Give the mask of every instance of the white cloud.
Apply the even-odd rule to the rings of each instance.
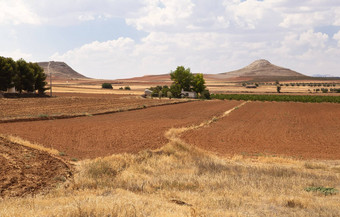
[[[303,0],[299,1],[283,0],[267,0],[263,1],[251,0],[244,1],[238,0],[126,0],[79,0],[75,1],[63,0],[54,1],[38,0],[15,0],[6,2],[7,11],[0,7],[0,24],[40,24],[42,29],[46,26],[65,25],[81,25],[85,22],[116,17],[124,19],[129,26],[143,31],[148,35],[143,38],[138,38],[134,35],[121,37],[114,35],[115,39],[100,42],[95,41],[76,48],[70,47],[68,52],[56,53],[50,58],[65,61],[87,76],[102,78],[111,78],[141,76],[145,74],[156,74],[167,73],[179,65],[191,67],[194,72],[218,73],[241,68],[255,59],[262,58],[269,59],[275,64],[285,66],[307,74],[320,73],[323,68],[328,66],[331,70],[328,74],[337,74],[336,66],[339,62],[332,57],[339,57],[340,43],[340,32],[331,36],[333,30],[340,31],[340,1],[330,0]],[[334,45],[336,40],[339,46]],[[115,28],[114,25],[107,28]],[[326,31],[331,27],[332,31]]]
[[[23,1],[19,0],[14,0],[8,1],[4,0],[0,0],[0,24],[12,24],[16,25],[21,24],[40,24],[41,22],[41,18],[28,7]]]
[[[338,45],[340,48],[340,31],[338,32],[335,34],[334,33],[333,39],[338,41]]]
[[[170,26],[179,25],[192,15],[194,4],[189,0],[145,0],[145,5],[137,12],[135,17],[127,19],[127,24],[135,26],[139,30],[150,30],[154,28],[161,27],[166,27]]]
[[[24,52],[19,49],[15,49],[17,50],[7,51],[0,51],[0,56],[9,57],[14,58],[12,59],[17,60],[21,58],[25,59],[27,61],[35,61],[33,60],[32,59],[32,54]]]

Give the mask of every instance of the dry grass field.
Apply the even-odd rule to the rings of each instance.
[[[334,104],[222,101],[196,101],[171,105],[157,106],[161,104],[178,103],[174,100],[145,99],[132,95],[104,94],[100,88],[92,92],[90,85],[76,93],[56,93],[57,98],[35,99],[0,99],[1,111],[1,120],[24,119],[20,122],[0,123],[0,178],[0,217],[25,216],[72,216],[76,217],[91,216],[276,216],[340,216],[340,177],[339,136],[340,122],[339,105]],[[72,116],[84,113],[83,117],[55,120],[25,121],[36,117],[68,115]],[[116,113],[92,116],[91,114],[110,112],[125,111]],[[145,107],[139,110],[127,110]]]
[[[22,198],[5,198],[0,201],[0,216],[274,216],[328,216],[339,216],[340,195],[333,188],[340,188],[340,160],[300,160],[287,157],[257,156],[251,158],[238,155],[226,158],[222,158],[188,144],[181,140],[181,134],[186,134],[212,126],[229,117],[240,110],[246,108],[250,103],[239,104],[217,115],[188,127],[171,128],[165,133],[168,143],[159,149],[151,150],[144,150],[135,154],[126,153],[77,162],[74,167],[75,174],[71,182],[63,186],[61,185],[48,193]],[[321,187],[331,187],[325,192],[320,191],[310,192],[306,191],[310,186],[317,190]]]

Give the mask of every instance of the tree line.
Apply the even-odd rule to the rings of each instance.
[[[39,94],[43,94],[47,88],[45,88],[46,84],[47,84],[46,79],[46,75],[43,69],[37,63],[27,62],[23,59],[18,59],[20,60],[15,61],[11,58],[4,57],[0,56],[0,91],[5,91],[9,88],[15,87],[15,88],[20,94],[22,91],[31,92],[38,91]]]

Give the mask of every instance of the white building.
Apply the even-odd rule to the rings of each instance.
[[[181,93],[181,97],[184,98],[195,98],[193,99],[197,98],[197,93],[195,92],[190,91],[186,91],[182,90]]]

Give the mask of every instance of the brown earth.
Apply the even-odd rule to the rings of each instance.
[[[131,111],[106,115],[57,120],[0,124],[0,134],[11,134],[22,138],[32,142],[36,142],[49,148],[53,148],[66,153],[68,158],[91,158],[110,155],[114,153],[133,152],[137,152],[142,150],[158,148],[167,143],[164,133],[170,128],[175,127],[189,126],[194,124],[198,124],[215,116],[221,115],[225,111],[241,103],[237,101],[223,101],[215,100],[213,101],[196,101],[183,104],[169,105],[158,107],[147,108],[142,110]]]
[[[308,159],[340,159],[340,105],[325,103],[320,104],[306,103],[251,102],[233,112],[228,116],[214,123],[208,127],[188,132],[183,135],[183,139],[188,143],[222,155],[232,155],[236,154],[251,155],[277,155],[301,157]]]
[[[118,111],[151,106],[174,103],[181,101],[176,99],[168,100],[170,99],[146,99],[139,96],[129,95],[101,94],[81,94],[71,93],[73,94],[57,93],[57,97],[47,98],[30,98],[10,99],[0,98],[0,122],[4,120],[42,118],[67,115],[85,115],[109,112]]]
[[[45,152],[11,142],[0,136],[0,165],[1,163],[0,172],[0,198],[5,197],[21,196],[30,195],[34,195],[52,187],[57,185],[59,183],[66,181],[67,178],[71,176],[71,171],[67,164]]]

